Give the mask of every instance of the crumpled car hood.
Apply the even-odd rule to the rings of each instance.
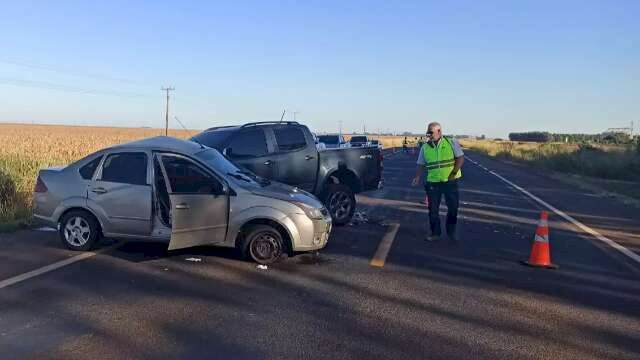
[[[270,185],[260,188],[251,189],[251,192],[256,195],[273,198],[285,201],[293,201],[302,203],[319,208],[323,206],[321,202],[312,194],[301,189],[277,182],[272,181]]]

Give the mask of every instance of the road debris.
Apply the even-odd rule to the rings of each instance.
[[[267,267],[269,266],[260,264],[255,267],[258,269],[262,270],[266,270],[269,268]]]
[[[191,257],[184,260],[186,260],[187,261],[196,262],[200,262],[203,260],[200,258]]]
[[[352,218],[348,225],[352,226],[354,225],[365,224],[369,222],[369,220],[366,212],[361,210],[356,210],[354,213]]]

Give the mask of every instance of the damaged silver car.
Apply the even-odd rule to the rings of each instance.
[[[327,243],[332,225],[330,215],[321,202],[310,193],[279,183],[271,182],[233,164],[216,150],[193,142],[159,136],[112,147],[97,152],[63,168],[48,168],[40,171],[34,191],[34,216],[58,228],[59,234],[64,245],[73,250],[88,250],[94,247],[99,237],[125,238],[168,242],[168,250],[204,245],[215,245],[236,248],[260,264],[272,263],[285,254],[322,249]]]

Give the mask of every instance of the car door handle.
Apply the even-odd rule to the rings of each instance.
[[[267,160],[262,164],[269,166],[267,165],[271,165],[272,163],[272,161],[271,160]]]
[[[93,188],[91,191],[97,194],[102,194],[107,193],[107,190],[105,188],[99,187],[97,188]]]
[[[307,155],[306,157],[305,155],[305,160],[309,160],[314,159],[314,157],[309,155]]]
[[[175,206],[175,209],[181,210],[185,209],[189,209],[189,206],[188,205],[184,203],[180,203]]]

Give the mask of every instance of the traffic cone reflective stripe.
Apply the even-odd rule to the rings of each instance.
[[[541,239],[541,241],[547,241],[548,243],[548,239],[549,231],[547,226],[541,227],[539,226],[536,231],[536,237],[540,237]]]
[[[529,260],[527,261],[523,261],[524,264],[534,267],[551,268],[557,268],[557,266],[551,263],[550,251],[548,221],[548,212],[542,211],[535,235]]]

